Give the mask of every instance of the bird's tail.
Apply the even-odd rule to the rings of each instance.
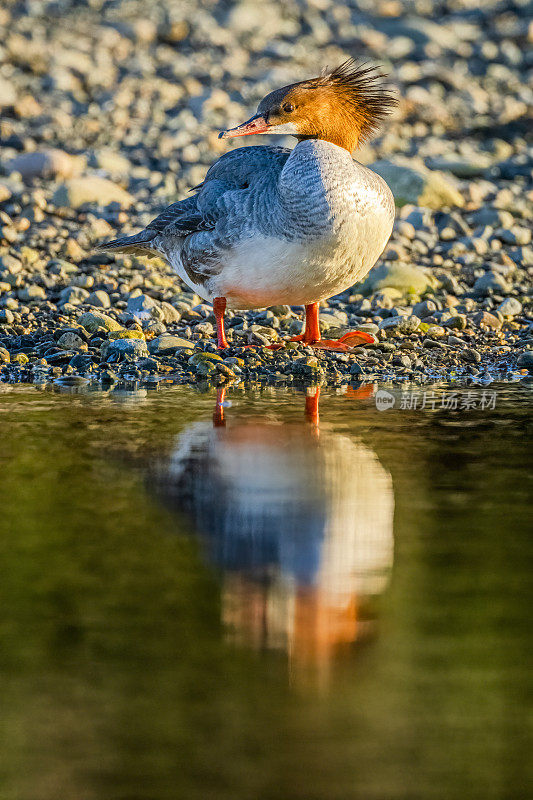
[[[130,253],[140,255],[162,255],[157,248],[155,242],[158,232],[154,230],[145,229],[139,233],[132,236],[123,237],[97,245],[96,250],[103,251],[111,251],[125,253]]]

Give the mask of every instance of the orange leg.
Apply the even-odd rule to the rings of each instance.
[[[213,308],[216,320],[218,347],[220,349],[224,349],[229,346],[226,338],[224,324],[224,316],[226,305],[226,301],[225,297],[215,297],[213,303]]]
[[[302,334],[291,337],[290,341],[300,341],[306,344],[316,344],[321,338],[319,324],[318,307],[319,309],[318,303],[314,303],[305,306],[305,326],[304,333]]]
[[[305,329],[303,334],[291,337],[290,341],[299,341],[312,346],[318,349],[327,349],[345,352],[349,352],[353,347],[364,344],[371,344],[375,341],[373,335],[360,331],[350,331],[337,340],[321,339],[319,323],[319,308],[318,303],[313,303],[305,306],[306,319],[305,320]]]

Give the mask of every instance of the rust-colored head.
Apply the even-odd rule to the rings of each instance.
[[[223,132],[218,136],[225,138],[255,134],[288,134],[296,136],[299,141],[306,139],[320,139],[334,143],[352,152],[378,128],[381,121],[394,107],[396,100],[383,83],[383,76],[374,67],[356,64],[351,58],[332,71],[327,71],[319,77],[280,88],[267,95],[259,104],[256,115],[238,127]]]

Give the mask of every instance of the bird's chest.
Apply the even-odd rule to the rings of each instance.
[[[353,160],[347,152],[329,143],[315,142],[299,153],[302,157],[293,164],[287,162],[287,174],[282,182],[282,199],[287,219],[286,236],[306,242],[322,255],[328,254],[330,259],[341,261],[346,265],[365,263],[379,255],[390,234],[394,216],[394,203],[390,191],[381,178]]]
[[[383,250],[392,230],[394,212],[387,197],[383,196],[380,186],[358,177],[341,175],[326,182],[321,191],[309,194],[306,214],[299,213],[295,226],[296,236],[306,246],[308,266],[312,266],[318,281],[322,272],[326,281],[334,281],[338,278],[344,281],[351,279],[353,283],[373,265]]]

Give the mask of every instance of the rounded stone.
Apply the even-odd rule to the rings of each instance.
[[[507,297],[504,301],[500,303],[497,309],[504,317],[513,317],[522,313],[522,305],[519,300],[513,297]]]
[[[116,339],[105,343],[102,347],[102,356],[105,358],[114,353],[127,354],[139,357],[149,355],[148,349],[145,341],[137,339]]]
[[[108,294],[103,290],[98,290],[91,293],[87,298],[86,302],[90,305],[101,308],[107,308],[111,307],[111,302]]]
[[[57,344],[64,350],[77,350],[83,347],[87,347],[84,341],[78,334],[69,331],[64,333],[58,340]]]
[[[111,317],[105,314],[96,312],[86,312],[79,317],[79,324],[83,326],[89,333],[96,333],[100,328],[108,331],[118,331],[123,330],[122,326],[115,320]]]

